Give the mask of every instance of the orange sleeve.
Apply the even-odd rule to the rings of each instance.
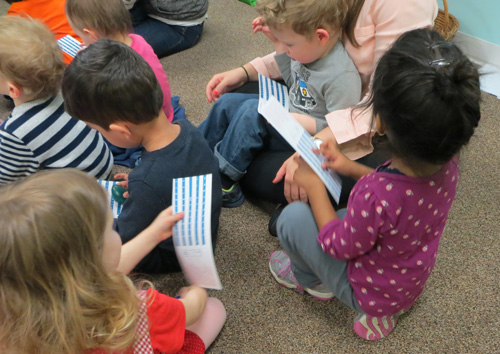
[[[27,16],[39,20],[47,25],[47,26],[52,32],[57,40],[58,40],[66,35],[70,35],[80,42],[82,42],[81,38],[74,33],[66,17],[64,10],[65,0],[40,0],[38,1],[24,1],[13,3],[8,10],[8,15]],[[63,52],[63,61],[67,64],[71,63],[73,57]]]

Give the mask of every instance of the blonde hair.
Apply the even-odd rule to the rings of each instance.
[[[338,31],[343,27],[348,13],[349,5],[350,0],[258,0],[256,9],[260,16],[264,18],[267,25],[274,29],[284,25],[289,26],[294,32],[307,37],[311,36],[317,29],[321,29]]]
[[[131,347],[135,339],[139,305],[135,287],[129,278],[118,272],[111,274],[105,271],[102,260],[103,238],[109,208],[105,191],[93,178],[75,169],[41,171],[25,179],[7,186],[0,190],[0,250],[0,346],[4,353],[79,353],[94,348],[121,352]]]
[[[122,0],[67,0],[65,5],[66,13],[71,23],[81,31],[85,28],[95,31],[101,36],[109,38],[119,34],[126,35],[132,32],[132,21],[129,13]]]
[[[39,21],[18,16],[5,16],[0,19],[0,73],[7,79],[22,87],[26,95],[32,100],[56,95],[59,91],[65,67],[62,54],[52,33],[46,26]]]

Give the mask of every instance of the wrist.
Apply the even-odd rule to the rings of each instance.
[[[240,68],[242,68],[244,72],[246,79],[245,83],[248,83],[250,81],[250,77],[248,71],[243,64],[242,66],[241,64]]]

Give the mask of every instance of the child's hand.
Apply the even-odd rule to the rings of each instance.
[[[298,165],[298,167],[294,174],[294,180],[309,193],[309,190],[315,186],[322,183],[321,179],[317,175],[311,168],[300,156],[296,156],[294,159]]]
[[[184,287],[183,287],[178,291],[177,296],[181,298],[185,298],[189,292],[195,292],[206,293],[206,290],[196,285],[190,285],[192,286]]]
[[[252,22],[252,27],[253,33],[254,33],[262,32],[267,37],[274,43],[278,42],[277,38],[272,34],[269,28],[265,23],[263,18],[261,17],[256,17]]]
[[[126,173],[119,173],[114,175],[114,179],[117,180],[124,180],[119,182],[116,184],[126,189],[128,189],[128,174]],[[123,193],[123,198],[128,198],[129,196],[129,195],[128,191],[127,191]]]
[[[188,287],[184,287],[179,290],[178,294],[180,297],[180,301],[184,304],[186,315],[186,327],[196,322],[200,318],[203,313],[205,309],[208,297],[206,290],[198,286],[193,285]]]
[[[224,93],[232,91],[246,83],[247,79],[245,71],[240,67],[224,72],[216,74],[212,77],[206,86],[206,95],[208,102],[214,102],[218,100]]]
[[[349,175],[349,165],[352,161],[344,155],[338,148],[338,145],[330,141],[324,141],[321,145],[319,150],[315,150],[316,153],[321,153],[327,160],[321,165],[325,169],[331,169],[343,175]]]
[[[172,206],[171,206],[161,212],[151,224],[148,229],[154,234],[159,242],[169,238],[172,234],[173,227],[177,221],[181,220],[184,216],[184,212],[173,214],[173,210]]]

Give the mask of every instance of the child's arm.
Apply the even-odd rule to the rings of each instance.
[[[198,286],[192,285],[192,286],[181,288],[179,292],[180,300],[184,305],[186,314],[186,327],[196,322],[201,316],[205,310],[206,305],[208,297],[206,290]]]
[[[225,93],[230,92],[250,81],[257,81],[258,77],[258,74],[255,68],[250,64],[248,63],[240,67],[221,73],[215,74],[206,85],[206,95],[208,102],[215,102]]]
[[[159,214],[149,227],[148,227],[135,237],[124,245],[122,246],[120,262],[118,266],[117,270],[125,274],[127,274],[150,252],[162,241],[171,237],[173,225],[185,216],[183,212],[173,215],[172,212],[172,207],[170,206]]]
[[[296,121],[300,123],[302,126],[309,134],[314,135],[316,131],[316,120],[313,118],[305,114],[295,113],[290,112],[290,114],[294,117]]]
[[[302,158],[296,156],[296,162],[298,163],[298,167],[294,175],[294,179],[300,186],[306,190],[315,219],[319,229],[323,228],[323,226],[333,219],[339,219],[329,199],[326,188],[320,178],[316,174]]]
[[[327,169],[328,168],[333,170],[345,176],[351,177],[356,180],[360,179],[363,176],[372,172],[374,169],[351,160],[341,153],[337,146],[338,145],[331,141],[324,141],[321,145],[319,150],[315,150],[315,152],[319,152],[325,157],[327,161],[323,164],[323,168]]]

